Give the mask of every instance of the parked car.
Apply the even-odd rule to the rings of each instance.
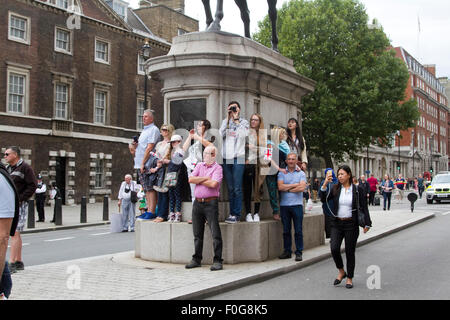
[[[426,199],[428,204],[432,204],[434,199],[438,203],[442,200],[450,200],[450,176],[449,172],[444,174],[437,174],[433,179],[430,184],[425,191],[426,195]]]

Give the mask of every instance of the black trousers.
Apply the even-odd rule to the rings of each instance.
[[[205,222],[207,221],[212,235],[214,252],[214,262],[222,262],[222,250],[223,246],[221,232],[218,218],[219,214],[218,205],[218,200],[213,200],[205,203],[201,203],[195,200],[193,205],[192,220],[195,252],[192,259],[200,263],[202,259],[203,245]]]
[[[45,220],[45,212],[44,208],[45,204],[45,199],[46,199],[45,195],[41,196],[43,195],[36,194],[35,198],[36,200],[36,209],[38,213],[38,220],[43,221]]]
[[[359,234],[359,226],[354,224],[353,220],[348,221],[336,220],[331,221],[331,235],[330,244],[331,252],[332,256],[337,268],[340,269],[344,268],[342,257],[340,252],[340,248],[343,240],[345,239],[345,250],[347,267],[347,271],[348,278],[354,278],[355,262],[355,252],[357,241]]]
[[[370,191],[369,194],[369,205],[374,205],[374,200],[376,191]]]

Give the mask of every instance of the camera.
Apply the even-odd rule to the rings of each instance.
[[[229,112],[237,112],[237,107],[236,106],[232,106],[229,110]]]
[[[133,136],[132,138],[134,142],[138,143],[138,136]]]

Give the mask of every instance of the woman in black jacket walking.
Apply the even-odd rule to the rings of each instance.
[[[351,169],[346,165],[341,165],[338,170],[338,183],[331,188],[326,192],[328,183],[332,181],[331,171],[329,171],[321,188],[321,201],[326,204],[332,203],[330,210],[332,214],[331,221],[331,235],[330,246],[333,259],[339,271],[338,277],[334,281],[334,285],[340,284],[343,279],[347,277],[346,288],[353,288],[353,280],[355,265],[355,252],[357,240],[359,234],[358,211],[358,207],[364,211],[364,218],[365,222],[364,233],[368,231],[371,226],[371,221],[367,206],[367,198],[362,186],[357,186],[352,183],[352,177]],[[340,251],[341,243],[345,238],[345,248],[347,263],[347,273],[345,272],[343,262]]]

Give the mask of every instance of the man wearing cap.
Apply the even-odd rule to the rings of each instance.
[[[46,184],[44,183],[43,182],[41,174],[38,174],[37,179],[37,188],[35,192],[36,205],[36,209],[38,213],[38,218],[37,222],[44,222],[45,220],[45,210],[44,210],[46,195],[47,187],[46,189]]]
[[[190,263],[185,266],[188,269],[201,267],[205,222],[207,222],[210,228],[213,241],[214,255],[213,264],[210,269],[212,271],[222,270],[222,238],[219,223],[219,218],[218,201],[221,183],[223,176],[223,171],[221,166],[216,161],[217,150],[212,144],[204,149],[203,156],[204,162],[198,163],[189,178],[189,183],[195,184],[195,191],[194,189],[195,200],[193,205],[192,220],[195,252]]]
[[[20,233],[24,230],[25,225],[28,213],[28,201],[36,191],[37,185],[36,177],[31,166],[21,159],[20,152],[20,148],[15,146],[11,146],[6,149],[4,156],[8,164],[7,169],[16,187],[19,198],[19,219],[15,233],[11,240],[10,262],[9,266],[12,273],[18,270],[24,270],[24,265],[22,259],[22,241]]]

